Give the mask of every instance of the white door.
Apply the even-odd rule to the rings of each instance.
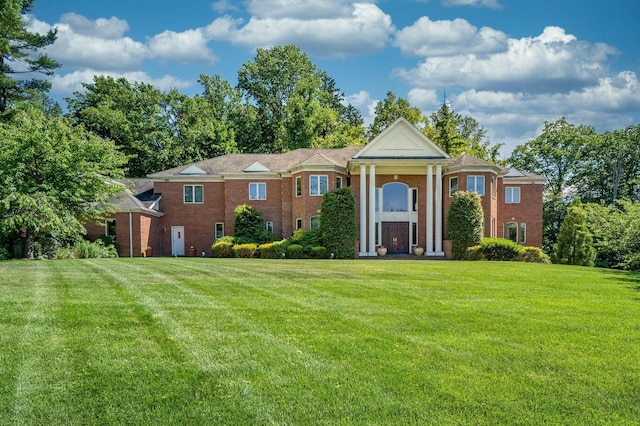
[[[184,226],[172,226],[172,256],[184,256],[185,252],[184,237]]]

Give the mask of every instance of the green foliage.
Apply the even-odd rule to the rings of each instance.
[[[587,215],[579,198],[575,198],[568,207],[566,216],[561,226],[558,241],[554,247],[552,259],[554,263],[587,266],[593,266],[596,253],[593,247],[593,241],[591,233],[587,230],[586,221]]]
[[[287,239],[279,241],[270,243],[261,244],[259,247],[260,257],[268,259],[279,259],[285,256],[287,246],[291,243]]]
[[[311,248],[310,253],[310,257],[314,259],[327,259],[329,255],[329,254],[326,248],[322,246],[316,246]]]
[[[302,246],[298,244],[291,244],[286,247],[286,258],[291,259],[302,259],[305,257],[304,250]]]
[[[11,256],[10,251],[3,247],[0,247],[0,261],[2,261],[10,259]]]
[[[24,67],[28,68],[30,73],[39,73],[50,77],[60,65],[45,54],[36,52],[54,43],[57,37],[57,30],[53,29],[44,34],[31,32],[27,30],[28,23],[22,16],[33,9],[34,0],[3,0],[0,4],[0,63],[0,114],[4,114],[10,105],[14,105],[25,99],[33,98],[34,93],[42,93],[48,91],[51,86],[50,81],[36,78],[30,79],[22,78],[25,74]],[[20,74],[21,78],[13,78],[13,74]],[[20,65],[16,69],[12,66],[16,64]]]
[[[235,256],[235,253],[233,249],[234,243],[229,241],[225,241],[221,238],[212,245],[212,251],[214,256],[220,258],[231,258]]]
[[[404,118],[413,125],[418,125],[423,119],[421,110],[417,107],[412,106],[406,99],[396,96],[392,91],[388,91],[384,100],[377,102],[375,108],[375,117],[373,122],[369,127],[367,131],[369,139],[373,139],[400,118]]]
[[[349,259],[354,257],[357,238],[357,228],[355,203],[353,193],[350,188],[342,188],[324,194],[322,203],[320,219],[320,232],[323,245],[331,253],[333,253],[336,259]]]
[[[518,260],[523,262],[538,263],[548,264],[551,263],[550,257],[541,249],[537,247],[526,246],[521,248],[520,254]]]
[[[518,259],[521,253],[522,247],[516,243],[510,240],[501,238],[483,238],[480,245],[483,258],[492,261],[513,261]]]
[[[121,168],[127,160],[116,148],[112,142],[101,139],[79,127],[74,127],[63,117],[47,117],[33,107],[16,113],[10,122],[0,124],[0,183],[0,235],[7,239],[10,248],[26,257],[33,257],[33,244],[42,235],[40,230],[46,230],[62,239],[79,235],[85,232],[83,224],[101,220],[110,210],[108,199],[124,190],[124,186],[116,181],[124,175]]]
[[[259,211],[252,206],[247,204],[243,204],[236,207],[234,211],[235,217],[233,226],[234,228],[234,239],[236,243],[254,242],[260,244],[272,240],[273,236],[266,231],[265,223]]]
[[[305,249],[311,249],[312,247],[321,245],[322,241],[320,229],[307,229],[301,228],[296,230],[291,238],[293,243],[302,245]]]
[[[474,245],[476,246],[468,247],[465,256],[465,260],[472,261],[476,261],[485,260],[483,254],[481,245]]]
[[[56,259],[84,259],[107,258],[113,258],[118,257],[117,250],[114,245],[105,246],[103,242],[100,240],[93,242],[87,240],[81,239],[72,246],[62,247],[57,249],[52,253],[51,258]]]
[[[480,196],[476,193],[472,191],[456,191],[453,196],[447,220],[448,237],[452,240],[452,251],[453,259],[458,260],[465,259],[467,248],[480,244],[482,240],[483,213]]]
[[[254,257],[257,249],[257,245],[253,243],[247,243],[245,244],[237,244],[233,246],[233,250],[235,257],[242,258],[250,258]]]

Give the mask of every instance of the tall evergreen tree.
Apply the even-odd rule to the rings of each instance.
[[[591,234],[587,228],[587,215],[579,198],[576,197],[569,205],[567,209],[567,213],[561,226],[557,242],[554,247],[552,259],[554,263],[587,266],[593,266],[596,254],[593,245],[593,239]]]
[[[37,78],[25,79],[16,79],[16,75],[26,75],[32,73],[39,73],[49,76],[61,65],[45,54],[33,54],[39,50],[55,42],[57,34],[57,30],[50,30],[45,34],[33,33],[27,30],[26,22],[22,19],[22,15],[32,10],[34,0],[1,0],[0,5],[0,114],[5,112],[11,102],[16,102],[29,97],[29,93],[46,92],[52,87],[49,81]]]
[[[448,235],[452,242],[453,259],[462,260],[465,258],[467,248],[480,244],[482,237],[483,225],[484,219],[480,196],[476,192],[470,191],[456,191],[453,195],[449,212],[447,219],[447,229]]]

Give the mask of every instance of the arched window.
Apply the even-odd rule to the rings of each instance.
[[[383,212],[408,212],[408,186],[401,183],[391,183],[383,185]]]
[[[518,224],[516,223],[510,222],[512,223],[507,223],[506,228],[506,238],[512,241],[517,243],[518,241],[517,235],[518,233]]]
[[[320,225],[320,216],[314,216],[310,218],[310,229],[318,229]]]

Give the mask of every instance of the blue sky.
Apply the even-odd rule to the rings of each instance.
[[[507,156],[514,147],[539,135],[544,123],[565,116],[570,123],[592,125],[599,133],[640,123],[640,24],[640,0],[361,0],[357,2],[342,0],[217,0],[213,1],[113,0],[106,2],[79,0],[52,1],[38,0],[27,20],[30,29],[41,32],[57,26],[59,39],[47,52],[64,65],[53,78],[53,94],[58,100],[70,95],[98,73],[148,82],[165,91],[173,87],[190,94],[201,93],[197,81],[199,74],[218,75],[235,85],[239,67],[255,57],[255,48],[296,43],[318,67],[328,73],[369,124],[375,103],[391,91],[429,114],[440,106],[444,92],[456,111],[473,117],[487,130],[492,143],[504,143],[503,155]]]

